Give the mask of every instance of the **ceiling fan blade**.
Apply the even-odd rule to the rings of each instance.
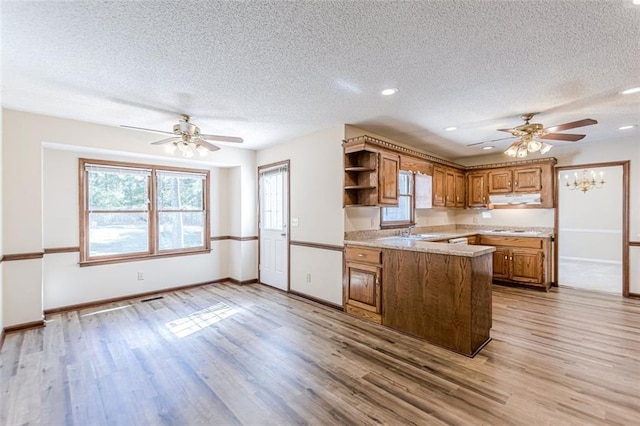
[[[200,139],[194,142],[197,143],[195,144],[202,146],[210,151],[215,151],[220,150],[220,147],[217,146],[207,141]]]
[[[547,128],[545,130],[549,132],[555,132],[562,131],[579,127],[581,127],[595,124],[599,123],[593,119],[584,119],[573,122],[567,123]]]
[[[514,138],[515,136],[510,136],[512,137],[508,137],[495,139],[469,144],[465,145],[468,147],[480,145],[486,143],[488,143],[500,141]]]
[[[511,133],[517,130],[518,129],[512,128],[508,129],[497,129],[498,131],[507,132]]]
[[[173,134],[173,132],[170,132],[152,129],[138,127],[132,126],[122,125],[119,127],[126,128],[137,130],[152,132],[156,133],[167,134]]]
[[[239,137],[225,136],[217,135],[199,134],[198,136],[204,139],[216,141],[225,142],[242,143],[243,139]]]
[[[587,135],[575,134],[569,134],[553,133],[549,133],[543,136],[540,136],[540,139],[544,139],[561,140],[570,141],[574,142],[582,139]]]
[[[153,145],[160,145],[169,143],[174,142],[180,141],[182,139],[179,137],[174,137],[176,136],[164,139],[150,143]]]

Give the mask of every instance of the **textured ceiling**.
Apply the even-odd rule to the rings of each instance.
[[[640,94],[621,96],[619,91],[640,85],[640,6],[632,6],[632,0],[524,1],[308,1],[288,2],[141,1],[119,2],[89,1],[2,1],[2,86],[4,107],[117,126],[121,124],[169,130],[180,113],[190,113],[203,132],[245,137],[245,147],[256,149],[342,123],[353,124],[449,158],[477,155],[483,151],[467,144],[509,136],[495,129],[519,125],[522,112],[541,112],[533,121],[549,126],[588,117],[598,120],[599,124],[567,132],[587,133],[583,142],[597,143],[628,135],[640,135],[637,127],[624,133],[617,128],[626,124],[640,124]],[[400,89],[396,95],[384,98],[379,91],[390,86]],[[447,126],[458,126],[458,131],[446,132]],[[509,141],[495,143],[500,149]]]

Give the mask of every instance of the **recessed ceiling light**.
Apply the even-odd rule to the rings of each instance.
[[[485,150],[490,150],[495,148],[495,146],[486,146],[481,149]]]
[[[453,131],[457,129],[457,127],[453,126],[445,128],[446,131]]]
[[[626,130],[631,129],[636,127],[636,125],[624,125],[626,126],[622,126],[617,129],[619,130]]]
[[[390,89],[385,89],[381,91],[381,95],[385,96],[389,96],[394,94],[397,93],[398,89],[394,88],[388,88]]]
[[[633,0],[632,4],[633,3],[635,5],[640,5],[640,0]]]
[[[624,95],[638,93],[640,92],[640,87],[635,87],[633,88],[631,88],[623,91],[620,93]]]

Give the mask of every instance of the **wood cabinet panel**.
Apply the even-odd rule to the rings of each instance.
[[[498,247],[496,247],[496,250],[493,254],[493,277],[498,278],[509,279],[509,254],[510,250]]]
[[[509,169],[498,169],[488,172],[488,194],[503,194],[512,192],[512,171]]]
[[[465,208],[465,197],[466,193],[465,188],[465,182],[464,173],[460,172],[456,172],[455,175],[455,192],[454,190],[455,195],[454,206],[457,208]]]
[[[345,249],[345,259],[348,261],[363,262],[375,264],[381,264],[381,249],[363,247],[357,246],[347,246]]]
[[[362,308],[379,313],[379,294],[377,290],[380,268],[375,266],[357,263],[347,262],[347,275],[348,283],[347,288],[348,292],[347,299],[348,304],[353,304]]]
[[[515,168],[513,171],[513,179],[514,183],[513,188],[513,192],[540,192],[542,189],[542,169],[539,167],[528,168]]]
[[[446,173],[445,180],[446,178],[445,185],[445,207],[455,207],[455,174],[452,170],[448,169],[445,173]]]
[[[422,338],[451,350],[471,356],[488,340],[491,326],[491,254],[471,258],[401,250],[383,250],[383,281],[394,284],[383,287],[384,309],[382,315],[382,324],[406,333]]]
[[[544,269],[543,264],[544,256],[542,252],[538,250],[516,249],[511,250],[511,279],[515,281],[534,284],[542,284],[544,280]]]
[[[487,179],[487,172],[475,172],[467,174],[467,207],[484,207],[488,204]]]
[[[481,245],[501,246],[525,248],[542,249],[544,240],[540,238],[524,237],[496,236],[490,235],[480,235],[479,237]]]
[[[433,182],[433,207],[445,207],[446,182],[446,171],[443,167],[434,166],[432,184]]]
[[[379,171],[379,205],[398,205],[398,179],[400,163],[400,159],[399,155],[380,152]]]

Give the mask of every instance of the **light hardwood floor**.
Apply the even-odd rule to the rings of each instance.
[[[5,425],[148,425],[377,424],[638,424],[640,417],[640,302],[611,295],[564,289],[547,293],[496,286],[493,293],[493,340],[472,360],[395,332],[259,285],[216,284],[165,294],[163,299],[147,302],[135,300],[49,316],[46,327],[7,335],[0,356],[0,424]]]

